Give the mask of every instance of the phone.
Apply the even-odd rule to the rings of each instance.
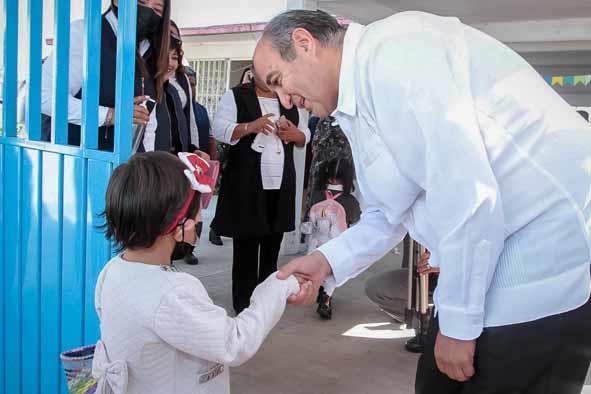
[[[143,102],[146,106],[146,107],[150,113],[151,113],[154,108],[156,104],[156,102],[154,99],[150,98],[149,98]]]

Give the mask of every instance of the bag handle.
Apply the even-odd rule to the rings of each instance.
[[[327,200],[335,200],[340,197],[340,196],[344,194],[341,192],[335,195],[333,195],[333,194],[330,190],[326,190],[325,192],[325,196]]]

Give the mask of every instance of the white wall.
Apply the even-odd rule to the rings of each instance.
[[[209,36],[183,37],[183,47],[186,60],[207,59],[237,59],[242,60],[251,59],[260,34],[243,33],[239,34],[233,34]]]
[[[172,17],[181,28],[214,26],[218,25],[266,22],[286,8],[286,0],[211,0],[207,1],[187,0],[173,0]]]

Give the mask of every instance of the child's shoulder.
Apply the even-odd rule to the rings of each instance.
[[[207,291],[199,279],[190,274],[181,271],[174,267],[167,266],[169,267],[162,266],[160,275],[161,275],[163,281],[167,282],[167,293],[188,292],[197,295],[207,295]]]
[[[199,280],[190,274],[181,271],[173,266],[161,265],[151,265],[127,261],[119,256],[115,256],[104,267],[99,276],[99,283],[104,281],[110,271],[116,271],[115,278],[119,281],[124,281],[128,283],[138,282],[149,287],[162,289],[164,293],[173,288],[180,287],[186,287],[200,289],[204,288]]]
[[[201,287],[203,286],[197,278],[192,275],[185,272],[181,271],[177,268],[173,266],[161,266],[161,275],[167,282],[176,287],[177,286],[185,285],[190,286],[197,286]]]

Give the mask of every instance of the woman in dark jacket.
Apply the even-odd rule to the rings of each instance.
[[[239,313],[248,306],[254,288],[277,269],[277,260],[284,233],[295,230],[295,206],[296,178],[293,154],[294,147],[303,148],[310,137],[306,125],[299,124],[299,114],[297,108],[287,109],[282,106],[276,96],[261,81],[257,80],[236,87],[226,93],[220,101],[213,125],[213,134],[217,140],[230,145],[222,177],[218,203],[212,227],[217,235],[233,238],[233,303],[235,311]]]
[[[164,97],[164,85],[167,79],[168,51],[170,36],[170,0],[155,0],[147,2],[138,2],[137,29],[137,46],[135,78],[134,123],[147,125],[140,151],[159,150],[170,150],[171,142],[169,116]],[[110,8],[102,17],[101,55],[99,101],[99,131],[98,146],[100,150],[112,151],[114,146],[115,88],[117,37],[118,0],[112,0]],[[70,36],[69,109],[68,144],[78,146],[80,142],[81,105],[83,74],[83,20],[71,23]],[[52,53],[43,64],[42,79],[42,137],[46,142],[51,140],[51,117],[53,95],[52,91],[54,59]],[[156,105],[149,103],[145,104],[145,95],[155,100]]]
[[[194,93],[190,86],[190,82],[183,65],[183,57],[182,42],[179,29],[175,23],[171,20],[171,34],[169,56],[168,80],[165,86],[166,100],[170,115],[171,127],[172,153],[185,152],[192,152],[197,154],[206,159],[210,159],[209,155],[199,148],[201,144],[200,142],[199,133],[196,116],[194,109]],[[193,253],[193,248],[189,249],[183,259],[187,264],[194,265],[198,264],[198,259]],[[200,238],[202,232],[203,222],[197,223],[197,234]]]

